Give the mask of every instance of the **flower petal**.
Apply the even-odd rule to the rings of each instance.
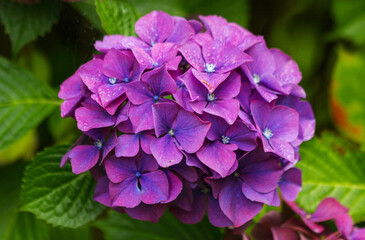
[[[183,155],[176,146],[175,142],[171,136],[167,134],[167,135],[164,136],[157,139],[151,143],[151,151],[156,160],[161,167],[168,167],[172,165],[177,164],[182,160],[183,156]]]
[[[111,182],[109,185],[109,190],[113,208],[114,207],[122,207],[133,208],[140,204],[141,201],[140,198],[141,191],[138,187],[138,181],[136,177],[130,177],[119,183],[115,183]]]
[[[163,171],[159,170],[147,173],[141,175],[140,179],[139,179],[141,187],[141,193],[140,197],[141,201],[147,204],[153,204],[161,202],[167,200],[169,196],[169,183],[168,179],[166,175]]]
[[[139,135],[135,135],[123,134],[118,137],[118,143],[115,148],[115,155],[118,157],[132,157],[136,156],[139,151],[140,148]]]
[[[130,177],[134,177],[137,170],[136,161],[132,158],[122,158],[112,157],[112,156],[107,158],[104,162],[105,168],[107,175],[111,182],[115,183],[119,183]]]
[[[77,146],[70,152],[69,157],[71,160],[72,172],[76,174],[79,174],[87,171],[94,167],[98,161],[100,156],[100,150],[94,146],[92,145],[80,145],[78,146]]]

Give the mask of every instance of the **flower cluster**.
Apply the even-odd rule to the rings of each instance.
[[[206,30],[199,21],[170,16],[164,12],[154,11],[139,19],[134,27],[138,37],[115,35],[105,36],[103,40],[95,42],[95,48],[101,53],[79,68],[76,73],[62,84],[59,97],[64,100],[60,110],[63,117],[71,116],[76,119],[78,128],[84,133],[60,162],[62,167],[70,158],[73,172],[77,174],[90,170],[98,182],[95,191],[94,200],[141,220],[157,221],[167,208],[184,223],[195,223],[201,221],[206,211],[212,224],[216,226],[241,226],[259,213],[264,204],[279,206],[278,187],[286,200],[294,200],[301,188],[301,172],[293,166],[299,159],[299,145],[313,137],[315,122],[311,106],[300,98],[305,98],[305,92],[299,85],[301,74],[296,63],[287,55],[277,49],[268,49],[262,37],[254,35],[245,29],[218,16],[200,16]]]
[[[293,202],[286,202],[292,211],[292,213],[287,214],[289,217],[276,211],[270,211],[255,225],[252,231],[252,235],[253,239],[269,239],[278,240],[283,239],[287,240],[308,239],[321,240],[319,239],[332,240],[339,240],[343,239],[350,240],[365,240],[365,228],[359,228],[355,226],[351,217],[348,213],[348,209],[343,206],[334,198],[325,198],[318,206],[316,210],[313,214],[309,214],[302,210]],[[329,221],[334,221],[335,228],[331,227],[332,226],[324,223]],[[250,239],[247,235],[243,233],[243,239]],[[295,217],[297,214],[299,218]]]

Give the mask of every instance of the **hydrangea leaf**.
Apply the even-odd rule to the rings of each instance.
[[[26,44],[36,39],[40,36],[43,36],[46,32],[50,31],[53,24],[58,20],[58,16],[61,8],[61,3],[57,0],[44,0],[37,4],[29,4],[19,3],[9,0],[2,0],[0,3],[0,18],[5,27],[6,31],[9,35],[11,40],[13,53],[17,53]]]
[[[156,0],[152,1],[148,0],[125,0],[131,3],[135,8],[139,15],[144,15],[154,10],[160,10],[165,12],[171,15],[180,16],[186,16],[187,12],[185,8],[184,10],[185,2],[187,1],[177,0]]]
[[[68,146],[57,146],[52,148],[47,149],[43,152],[37,155],[30,164],[26,168],[22,186],[23,192],[23,197],[22,210],[30,212],[34,214],[40,219],[44,220],[52,225],[73,228],[79,227],[94,219],[103,211],[104,207],[100,204],[94,201],[92,198],[94,192],[95,182],[89,173],[77,175],[72,173],[70,164],[68,164],[61,169],[59,166],[61,157],[68,151]]]
[[[166,211],[158,223],[146,222],[141,221],[130,218],[128,215],[111,210],[110,210],[107,217],[105,219],[101,219],[94,223],[96,227],[103,231],[106,240],[122,240],[126,239],[143,240],[180,240],[203,239],[207,240],[222,239],[223,237],[219,229],[212,226],[206,218],[201,222],[193,225],[189,224],[184,224],[167,211]]]
[[[365,62],[365,52],[353,52],[347,51],[340,47],[338,53],[339,53],[333,75],[333,82],[331,90],[331,97],[332,113],[335,123],[339,130],[354,141],[365,143],[365,95],[363,89]]]
[[[365,152],[358,149],[358,147],[347,140],[329,133],[323,133],[321,138],[315,138],[310,141],[302,144],[300,151],[301,161],[296,165],[302,170],[303,176],[303,188],[297,199],[299,205],[309,212],[313,212],[321,201],[327,197],[333,197],[339,200],[342,204],[350,209],[350,214],[355,222],[365,221],[365,180]]]
[[[102,24],[99,17],[98,16],[96,11],[96,7],[94,3],[94,0],[83,0],[85,1],[68,2],[68,4],[72,6],[75,9],[92,24],[95,28],[101,32],[104,32],[104,30],[102,26]]]
[[[21,176],[22,178],[24,167],[25,167],[23,163],[16,163],[11,165],[0,168],[0,203],[0,239],[9,239],[8,236],[13,226],[16,221],[17,209],[18,200],[20,196]]]
[[[350,0],[352,1],[344,0],[334,0],[332,6],[332,13],[334,17],[336,28],[335,32],[332,35],[335,36],[349,39],[359,45],[365,43],[365,27],[364,29],[365,21],[365,1],[361,0]]]
[[[27,72],[15,66],[8,61],[0,57],[0,137],[0,149],[4,148],[13,142],[19,139],[23,136],[30,130],[38,125],[44,118],[48,116],[55,107],[60,105],[60,101],[57,98],[55,92],[33,76]]]
[[[135,10],[133,6],[129,3],[125,1],[121,0],[111,0],[105,1],[99,0],[95,0],[96,9],[105,30],[108,34],[119,34],[129,36],[135,35],[134,25],[138,18]]]

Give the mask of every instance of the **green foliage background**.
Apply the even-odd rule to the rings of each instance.
[[[59,108],[61,102],[57,97],[60,84],[94,54],[93,43],[105,34],[134,35],[134,22],[141,16],[153,10],[162,10],[174,15],[195,18],[199,15],[217,14],[240,24],[256,34],[263,35],[269,47],[282,49],[297,61],[303,74],[302,85],[314,110],[317,122],[316,137],[301,147],[302,160],[297,166],[303,170],[303,189],[298,198],[297,203],[309,212],[313,211],[320,201],[327,196],[332,196],[351,209],[350,213],[357,224],[364,225],[365,214],[365,4],[363,0],[282,0],[276,1],[258,0],[89,0],[67,3],[56,0],[42,0],[37,4],[30,5],[7,0],[1,0],[0,5],[0,240],[95,239],[222,239],[224,230],[212,227],[206,219],[197,225],[184,225],[169,214],[165,214],[158,224],[141,222],[105,208],[92,200],[94,182],[89,174],[72,175],[69,165],[62,169],[58,168],[60,157],[66,152],[67,146],[77,139],[79,134],[74,120],[61,118]],[[258,221],[263,212],[253,220]],[[272,210],[265,206],[264,211]]]

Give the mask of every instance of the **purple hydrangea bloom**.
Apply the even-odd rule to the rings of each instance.
[[[135,27],[137,36],[110,35],[95,43],[95,48],[101,52],[79,68],[74,74],[61,85],[59,97],[64,100],[61,106],[61,117],[69,116],[75,119],[82,134],[61,160],[61,168],[70,158],[72,170],[76,175],[89,170],[97,181],[94,200],[138,220],[157,222],[166,208],[184,223],[198,223],[207,212],[209,222],[218,227],[244,227],[265,205],[280,206],[279,190],[284,201],[293,201],[301,189],[301,171],[294,166],[300,158],[299,154],[300,144],[311,139],[314,133],[315,121],[310,104],[302,100],[306,94],[299,85],[301,74],[297,65],[290,57],[277,49],[268,49],[263,37],[255,35],[245,29],[218,16],[199,16],[201,22],[172,16],[160,11],[153,11],[137,21]],[[345,216],[337,218],[347,236],[357,236],[363,231],[352,227],[351,222]]]

